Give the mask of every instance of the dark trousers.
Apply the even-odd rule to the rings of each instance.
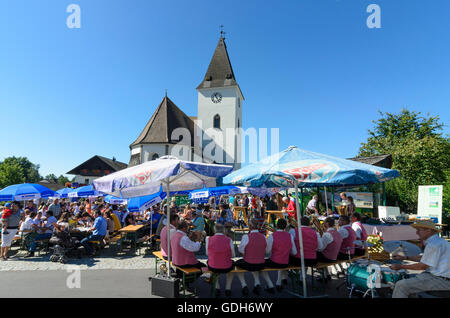
[[[301,258],[298,258],[294,256],[290,255],[289,261],[289,265],[294,266],[301,266]],[[305,267],[311,267],[316,265],[317,263],[317,259],[306,259],[305,257],[304,261]]]
[[[36,241],[47,239],[50,239],[52,235],[52,233],[45,233],[41,234],[38,234],[34,239],[30,246],[29,252],[34,252],[36,248],[37,243]]]
[[[273,268],[286,268],[289,266],[289,262],[288,264],[281,264],[274,262],[270,259],[266,259],[265,262],[266,267]]]
[[[338,260],[348,260],[354,257],[354,254],[349,254],[351,255],[342,253],[339,252],[338,256],[337,257]]]
[[[260,264],[256,264],[248,263],[243,259],[240,259],[235,262],[235,265],[245,270],[250,271],[260,271],[264,269],[265,267],[265,262]]]
[[[194,267],[200,269],[203,267],[205,267],[207,266],[203,263],[199,261],[195,264],[192,264],[178,265],[175,266],[182,268],[187,268]]]
[[[210,267],[208,263],[208,268],[211,272],[220,274],[223,273],[227,273],[233,270],[234,266],[235,266],[235,262],[233,260],[231,267],[226,269],[219,269]]]
[[[91,254],[94,252],[93,248],[90,243],[90,242],[95,241],[103,241],[104,237],[105,236],[99,235],[90,235],[82,240],[80,243],[85,249],[87,253],[87,254]]]
[[[333,260],[329,259],[322,254],[321,252],[317,252],[317,261],[319,262],[328,263],[332,263],[336,261],[337,260]]]
[[[355,248],[355,254],[353,255],[357,256],[361,256],[365,255],[366,252],[365,249]]]

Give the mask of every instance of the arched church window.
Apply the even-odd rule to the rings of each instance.
[[[214,117],[214,121],[213,126],[215,128],[220,129],[220,117],[217,113]]]
[[[153,153],[152,160],[155,160],[159,158],[159,156],[156,152],[154,155]]]

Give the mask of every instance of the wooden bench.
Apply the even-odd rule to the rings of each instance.
[[[196,281],[198,275],[203,273],[200,269],[194,267],[182,268],[175,265],[171,262],[170,261],[170,265],[182,273],[182,281],[183,293],[183,297],[191,297],[196,295],[197,293],[197,289],[195,286],[194,290],[194,294],[192,295],[186,295],[187,288],[187,284]],[[155,276],[158,272],[158,264],[163,262],[165,263],[168,261],[163,258],[162,253],[161,251],[156,251],[152,253],[155,257]],[[169,272],[170,272],[168,268],[167,270]]]
[[[121,243],[121,235],[119,234],[114,236],[113,236],[109,238],[108,244],[110,248],[114,246],[117,250],[117,248]]]
[[[285,268],[271,268],[267,267],[259,271],[261,272],[280,271],[288,271],[289,275],[291,278],[294,287],[295,283],[300,281],[300,273],[301,267],[299,266],[289,266]],[[215,288],[218,277],[219,278],[220,274],[218,273],[214,273],[210,271],[205,272],[211,274],[211,295],[214,299],[216,296],[216,290]],[[238,266],[235,266],[233,270],[230,271],[230,273],[241,273],[250,272]]]

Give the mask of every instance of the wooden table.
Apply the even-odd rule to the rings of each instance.
[[[145,226],[143,225],[130,225],[128,226],[127,226],[119,230],[119,232],[131,233],[136,232]]]
[[[120,245],[120,251],[122,251],[122,245],[124,237],[126,237],[130,238],[134,247],[134,253],[136,253],[137,245],[137,231],[143,228],[145,226],[143,225],[129,225],[119,230],[120,236],[121,234]]]
[[[246,207],[235,206],[233,212],[233,217],[235,220],[239,220],[240,212],[242,212],[244,220],[244,221],[248,226],[248,222],[247,209]]]
[[[271,215],[275,215],[279,217],[277,218],[288,216],[288,212],[278,211],[272,210],[269,210],[265,211],[266,215],[267,213],[266,224],[270,224],[270,217]]]

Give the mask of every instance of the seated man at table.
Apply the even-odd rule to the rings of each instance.
[[[424,253],[418,256],[394,256],[393,258],[399,260],[410,260],[418,263],[408,265],[398,264],[393,264],[389,267],[393,270],[422,270],[423,272],[411,278],[403,279],[396,282],[392,298],[408,298],[410,295],[426,291],[450,291],[450,243],[438,236],[440,229],[432,221],[426,220],[419,220],[410,226],[415,228],[418,236],[423,242],[425,246]]]
[[[219,207],[220,212],[220,216],[224,218],[225,221],[224,224],[227,227],[236,225],[235,224],[235,222],[233,218],[233,214],[228,205],[226,204],[221,204]]]
[[[191,227],[192,227],[192,231],[203,232],[205,229],[205,221],[203,217],[203,214],[201,209],[197,208],[195,212]]]
[[[287,212],[290,219],[293,218],[296,220],[297,220],[296,208],[295,201],[291,200],[287,197],[283,197],[283,201],[287,206],[288,207],[283,207],[282,211],[285,212]]]
[[[80,217],[79,215],[78,221],[78,224],[82,226],[89,227],[91,226],[92,222],[92,220],[90,214],[86,212],[83,212]]]
[[[356,235],[356,240],[362,241],[363,243],[364,244],[355,243],[355,256],[361,256],[365,255],[366,250],[365,247],[365,240],[366,242],[368,236],[366,231],[364,227],[361,223],[361,216],[358,212],[354,212],[351,217],[352,223],[352,229],[355,231]]]
[[[260,286],[259,271],[265,268],[265,256],[267,245],[267,241],[265,236],[259,232],[258,227],[259,227],[258,220],[252,218],[249,222],[249,227],[250,233],[243,235],[239,247],[239,252],[243,255],[243,259],[240,259],[234,264],[248,271],[251,271],[254,278],[254,283],[253,294],[259,295],[261,287]],[[244,277],[244,273],[238,273],[238,277],[241,283],[243,295],[248,295],[249,291]],[[269,277],[267,272],[261,272],[262,275],[268,286],[268,290],[274,292],[274,287]]]
[[[157,230],[161,219],[161,215],[155,208],[151,208],[150,214],[148,220],[151,224],[152,229],[152,233],[155,234]]]
[[[234,265],[232,259],[235,255],[234,247],[231,238],[230,238],[224,234],[225,228],[222,224],[216,223],[214,227],[215,235],[206,238],[206,254],[208,257],[208,268],[211,272],[219,274],[226,273],[226,285],[225,292],[226,296],[231,296],[231,285],[233,277],[233,273],[229,273],[233,270]],[[220,289],[217,288],[218,279],[217,278],[215,288],[217,297],[220,293]]]
[[[305,266],[313,266],[317,264],[317,250],[321,248],[322,242],[319,233],[310,227],[311,222],[309,218],[305,216],[301,218],[301,230],[303,246],[304,258],[304,262]],[[289,232],[294,239],[294,241],[297,251],[297,255],[290,255],[289,264],[293,266],[301,266],[301,253],[300,249],[298,228],[292,228]]]
[[[194,232],[192,236],[190,237],[187,236],[188,227],[188,223],[185,221],[180,221],[177,226],[177,231],[173,235],[170,240],[170,244],[172,253],[172,263],[177,266],[182,268],[189,267],[195,267],[199,269],[207,266],[203,263],[198,261],[194,253],[199,251],[201,247],[201,236]]]
[[[36,249],[37,241],[48,239],[50,239],[57,222],[57,220],[53,215],[53,211],[48,210],[46,214],[46,220],[44,224],[38,231],[38,235],[34,237],[34,238],[30,246],[29,253],[25,256],[26,258],[35,256],[34,255],[35,249]]]
[[[277,222],[277,231],[269,236],[267,240],[267,251],[270,255],[270,259],[266,259],[266,267],[277,268],[285,268],[289,266],[289,255],[297,255],[297,250],[295,244],[292,237],[289,233],[285,231],[287,226],[287,222],[285,218],[280,218]],[[281,283],[287,284],[287,275],[286,271],[279,270],[276,285],[277,291],[282,289]],[[270,290],[267,291],[271,292]]]
[[[338,222],[339,222],[340,228],[338,231],[341,235],[343,239],[339,252],[337,259],[342,260],[348,260],[354,257],[355,251],[355,245],[354,241],[356,240],[356,234],[351,225],[349,216],[345,215],[341,215]]]
[[[167,260],[168,254],[168,237],[167,233],[168,229],[168,225],[164,226],[160,232],[160,243],[161,251],[163,258]],[[170,238],[171,240],[174,233],[175,235],[177,225],[178,225],[179,220],[179,216],[176,214],[172,214],[170,220]]]
[[[25,220],[20,223],[19,232],[19,234],[25,234],[31,231],[36,229],[36,225],[35,225],[33,220],[36,216],[37,213],[29,210],[30,209],[26,209],[25,212]]]
[[[182,213],[180,213],[180,217],[184,220],[189,221],[191,221],[193,217],[193,210],[190,205],[191,204],[187,204]]]
[[[98,241],[102,242],[105,237],[107,233],[107,220],[102,216],[100,211],[95,209],[94,214],[95,218],[94,225],[88,230],[92,231],[92,234],[85,238],[80,242],[84,247],[86,251],[87,255],[92,256],[96,255],[95,254],[90,242],[97,241]]]

